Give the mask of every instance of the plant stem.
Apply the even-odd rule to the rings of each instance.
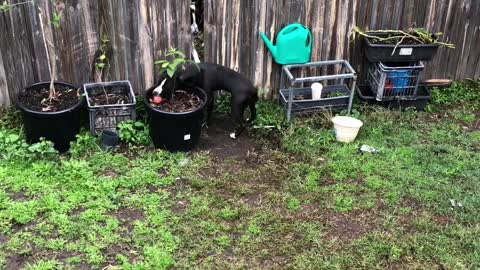
[[[38,11],[43,41],[43,43],[45,48],[48,61],[47,62],[50,75],[50,81],[49,94],[48,98],[50,103],[53,99],[54,99],[56,95],[56,91],[54,85],[56,69],[56,61],[55,48],[53,44],[47,38],[45,33],[45,29],[44,22],[42,14],[43,14],[43,11],[39,6]]]

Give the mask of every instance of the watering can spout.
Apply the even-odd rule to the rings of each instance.
[[[267,47],[274,58],[277,56],[277,47],[272,44],[271,42],[264,33],[260,33],[260,36],[264,42]]]

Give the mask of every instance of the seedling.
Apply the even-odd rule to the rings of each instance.
[[[192,63],[197,66],[195,62],[190,60],[186,59],[185,54],[181,52],[174,48],[171,48],[166,55],[167,58],[171,58],[171,60],[163,59],[165,60],[159,60],[154,63],[160,66],[160,75],[167,74],[168,77],[162,81],[162,82],[158,87],[153,90],[152,94],[155,96],[160,96],[163,92],[167,98],[173,96],[175,88],[176,79],[174,78],[177,71],[180,68],[184,69],[186,63]],[[173,79],[174,83],[173,88],[166,91],[164,91],[163,87],[165,83],[169,78]],[[161,103],[164,99],[158,99],[157,97],[156,101]],[[156,105],[160,104],[154,102],[153,98],[151,102]]]
[[[110,66],[107,55],[106,50],[109,41],[108,37],[104,36],[102,36],[101,40],[101,44],[99,48],[100,55],[97,57],[97,61],[95,62],[95,66],[96,80],[101,82],[103,77],[105,76],[105,69],[109,67]],[[105,96],[107,104],[110,104],[109,100],[108,95],[103,85],[102,84],[102,88]]]

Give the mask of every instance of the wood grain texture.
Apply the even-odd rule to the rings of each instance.
[[[445,40],[456,44],[456,50],[440,48],[435,58],[426,64],[423,78],[475,78],[480,76],[480,1],[473,0],[304,0],[204,0],[204,23],[205,61],[226,65],[246,75],[258,86],[265,89],[263,97],[269,99],[277,97],[280,80],[280,67],[274,63],[265,46],[259,37],[259,32],[264,32],[272,41],[285,25],[296,22],[302,23],[311,29],[313,35],[312,60],[348,59],[359,73],[362,81],[367,63],[363,54],[361,42],[351,40],[350,33],[354,25],[368,29],[398,29],[412,26],[425,27],[433,32],[443,32]],[[49,16],[55,8],[62,16],[60,30],[47,26],[45,33],[52,36],[56,46],[58,71],[57,78],[80,86],[95,79],[94,67],[102,35],[109,39],[107,54],[110,65],[103,80],[130,80],[136,93],[141,93],[156,82],[157,70],[152,62],[161,58],[170,47],[175,47],[189,54],[191,47],[189,5],[192,0],[100,0],[96,1],[82,0],[37,0],[35,4],[22,5],[0,14],[0,49],[0,104],[6,105],[11,104],[17,92],[32,83],[49,79],[47,55],[43,43],[38,11],[39,6]],[[305,74],[312,75],[327,71],[307,70]],[[12,0],[11,3],[18,3],[24,0]]]
[[[443,39],[456,44],[457,49],[440,48],[435,58],[426,64],[423,78],[476,78],[480,76],[480,15],[480,1],[474,0],[341,0],[247,0],[243,1],[229,0],[205,0],[205,61],[223,64],[235,69],[249,77],[258,87],[265,88],[263,98],[273,98],[277,95],[280,81],[280,70],[278,65],[274,63],[265,46],[259,37],[259,32],[264,32],[273,41],[279,31],[287,24],[299,22],[311,29],[313,36],[312,60],[348,59],[358,72],[361,80],[364,76],[364,69],[368,65],[363,55],[361,42],[352,42],[350,34],[354,25],[367,29],[400,29],[412,26],[426,28],[432,32],[444,32]],[[315,73],[320,71],[309,71],[307,73]]]
[[[169,48],[175,47],[190,55],[191,43],[189,6],[192,0],[140,0],[136,1],[126,0],[100,0],[96,1],[84,0],[36,0],[34,4],[27,4],[15,7],[5,13],[0,13],[0,46],[1,50],[0,61],[0,104],[7,105],[12,103],[18,91],[33,83],[50,79],[46,52],[43,44],[41,27],[38,14],[40,7],[46,17],[51,16],[53,9],[61,14],[61,27],[56,29],[46,24],[44,32],[47,36],[51,35],[55,45],[57,57],[57,78],[71,83],[79,87],[95,78],[94,66],[100,45],[100,38],[104,36],[109,39],[107,54],[110,66],[106,71],[104,80],[130,80],[136,93],[141,93],[154,84],[158,74],[153,62],[163,57]],[[23,2],[25,0],[13,0],[9,3]]]

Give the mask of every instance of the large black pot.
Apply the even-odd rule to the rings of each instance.
[[[165,112],[151,106],[149,100],[152,95],[153,88],[148,89],[145,93],[144,98],[144,102],[147,109],[150,134],[155,147],[174,152],[181,151],[189,151],[195,148],[198,143],[201,133],[205,105],[207,101],[207,95],[203,89],[196,87],[183,86],[182,89],[198,95],[203,102],[200,107],[192,111],[180,113]]]
[[[54,148],[60,152],[64,152],[68,150],[70,146],[70,142],[75,140],[81,126],[81,114],[85,104],[85,99],[83,96],[76,105],[71,108],[62,111],[52,112],[44,112],[34,111],[27,108],[20,102],[17,95],[16,103],[17,107],[22,112],[27,142],[30,143],[37,143],[42,137],[54,143]],[[49,88],[50,82],[40,82],[27,87],[23,91],[27,92],[36,90],[42,88]],[[66,86],[76,90],[77,88],[70,84],[62,82],[55,82],[55,86]]]

